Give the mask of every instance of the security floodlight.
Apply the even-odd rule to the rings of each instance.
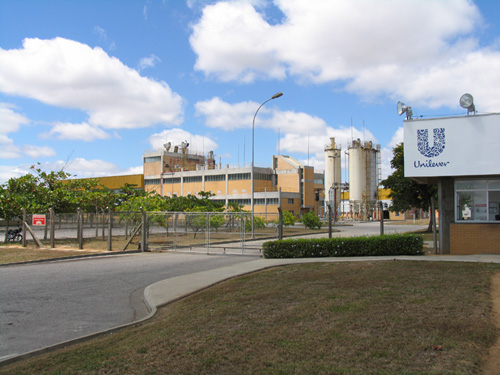
[[[467,93],[463,95],[462,95],[459,102],[461,107],[467,109],[467,113],[468,115],[471,113],[475,113],[475,106],[473,101],[473,97],[471,94]]]
[[[397,106],[398,115],[400,115],[400,116],[404,113],[406,113],[406,118],[407,120],[411,119],[412,115],[413,115],[411,107],[409,107],[405,104],[400,101],[398,101]]]

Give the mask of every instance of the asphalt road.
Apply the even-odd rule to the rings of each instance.
[[[206,249],[201,248],[191,254],[179,253],[147,253],[35,264],[7,266],[0,267],[0,361],[35,350],[129,323],[146,316],[147,312],[143,300],[143,292],[145,287],[158,281],[207,270],[255,260],[255,257],[220,255],[215,254],[223,248],[210,248],[211,255],[206,255]],[[380,233],[380,226],[378,221],[335,227],[334,237],[347,237],[361,235],[376,235]],[[393,225],[387,224],[384,233],[397,233],[417,230],[427,227],[420,225]],[[246,254],[261,255],[258,250],[264,241],[247,242],[254,250],[246,250]],[[328,237],[328,233],[318,233],[306,237]]]
[[[146,286],[158,281],[187,274],[254,260],[256,257],[200,255],[161,253],[145,253],[139,254],[46,263],[0,267],[0,361],[18,355],[135,321],[147,315],[143,300],[143,291]]]

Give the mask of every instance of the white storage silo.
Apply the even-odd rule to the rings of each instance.
[[[353,212],[359,214],[361,219],[366,220],[371,211],[376,207],[378,182],[378,155],[380,151],[380,144],[375,148],[371,142],[366,142],[362,143],[359,139],[352,141],[352,144],[348,147],[349,165],[349,199]]]

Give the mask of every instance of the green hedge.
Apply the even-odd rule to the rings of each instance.
[[[263,243],[263,254],[265,258],[301,258],[324,257],[378,256],[407,255],[423,255],[423,237],[418,235],[406,234],[396,234],[392,235],[386,235],[366,237],[335,238],[309,239],[291,239],[271,241]]]

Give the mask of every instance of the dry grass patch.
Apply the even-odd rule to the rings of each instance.
[[[25,247],[27,248],[9,246],[0,247],[0,264],[7,264],[50,259],[69,257],[90,254],[95,254],[95,251],[67,250],[59,249],[55,250],[47,249],[41,249],[34,247]]]
[[[34,358],[0,369],[1,374],[290,374],[474,374],[480,372],[484,354],[495,341],[497,333],[492,321],[492,306],[490,294],[491,275],[500,271],[500,265],[469,263],[387,261],[383,262],[322,263],[275,268],[227,281],[161,309],[155,318],[140,326],[69,348]]]

